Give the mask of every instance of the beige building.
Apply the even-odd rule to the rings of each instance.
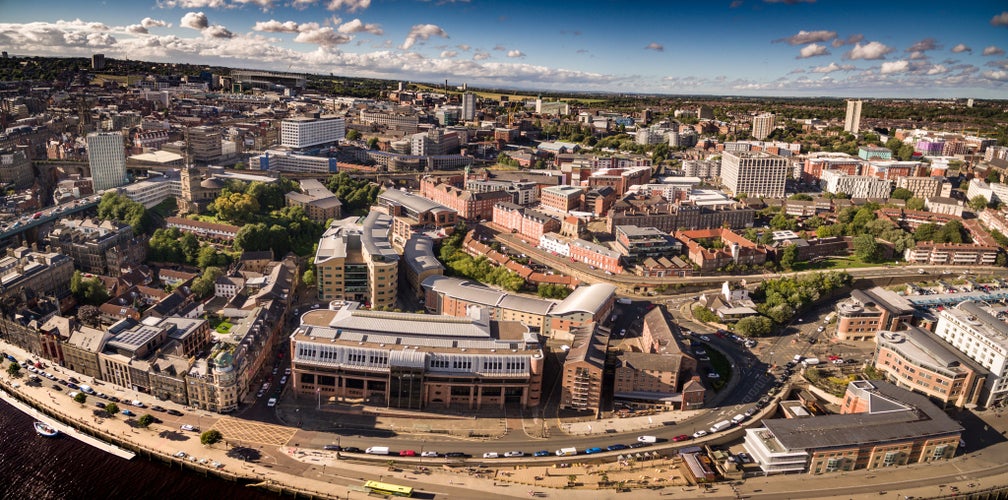
[[[98,355],[104,348],[106,342],[112,337],[112,333],[85,326],[73,332],[68,341],[62,347],[64,357],[65,367],[70,370],[92,378],[101,378],[101,372]]]
[[[341,215],[341,202],[326,186],[316,179],[305,179],[300,182],[301,193],[293,191],[284,195],[288,206],[301,206],[309,218],[315,221],[323,223],[329,220],[339,219]]]
[[[346,300],[364,303],[372,308],[386,307],[391,308],[395,306],[397,291],[399,255],[394,251],[389,240],[393,217],[372,210],[361,225],[356,224],[357,217],[334,222],[320,239],[314,261],[319,300]]]

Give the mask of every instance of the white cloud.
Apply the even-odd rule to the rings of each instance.
[[[456,46],[460,50],[468,52],[471,48],[471,46],[467,44],[460,44]]]
[[[280,33],[294,33],[298,31],[299,26],[297,22],[293,21],[288,21],[282,22],[272,19],[268,21],[262,21],[256,22],[252,29],[254,31]]]
[[[181,26],[197,30],[202,30],[207,28],[209,24],[207,16],[202,12],[187,12],[181,19],[180,24]]]
[[[899,73],[907,71],[909,67],[909,62],[906,60],[897,60],[899,61],[883,62],[880,70],[881,74],[886,74]]]
[[[990,20],[990,24],[994,26],[1008,26],[1008,11],[1005,11],[995,16]]]
[[[448,38],[448,34],[443,29],[436,25],[432,24],[419,24],[413,26],[408,34],[401,47],[402,49],[407,50],[410,48],[419,40],[423,41],[428,39],[432,36],[436,36],[444,38]]]
[[[384,34],[380,24],[364,23],[359,19],[356,18],[339,26],[338,30],[339,32],[348,34],[353,33],[367,32],[379,36]]]
[[[943,65],[939,64],[935,64],[928,69],[926,73],[928,75],[936,75],[943,74],[949,72],[949,69]]]
[[[1001,55],[1005,54],[1004,50],[996,46],[989,46],[985,47],[982,53],[984,56]]]
[[[351,40],[350,36],[336,32],[332,27],[317,27],[317,23],[307,23],[315,25],[305,29],[305,25],[301,26],[299,34],[294,39],[295,42],[317,44],[321,46],[333,46],[347,43]]]
[[[834,48],[838,48],[844,45],[852,45],[856,43],[861,42],[865,37],[861,34],[853,34],[848,37],[849,38],[843,39],[838,38],[832,41],[832,45]]]
[[[453,58],[457,56],[459,52],[450,50],[446,50],[441,52],[440,57],[443,58]]]
[[[213,38],[232,38],[234,34],[221,25],[211,25],[202,31],[203,35]]]
[[[829,55],[830,53],[826,46],[813,43],[801,49],[799,54],[796,58],[801,59],[808,58],[818,56]]]
[[[656,42],[651,42],[647,46],[643,47],[647,50],[651,50],[655,51],[660,52],[664,51],[664,46]]]
[[[163,20],[159,20],[148,17],[145,17],[140,23],[141,26],[145,28],[160,27],[165,27],[170,25]]]
[[[909,58],[909,59],[914,60],[926,59],[928,57],[925,52],[921,51],[915,51],[910,53]]]
[[[227,6],[224,0],[168,0],[163,3],[159,2],[159,6],[166,8],[223,8]]]
[[[326,8],[331,11],[340,10],[345,10],[349,12],[355,12],[359,10],[367,9],[371,5],[371,0],[330,0]]]
[[[939,47],[935,39],[930,37],[919,41],[915,43],[905,50],[905,52],[923,52],[931,50],[935,50]]]
[[[802,30],[790,37],[773,40],[773,42],[785,42],[791,45],[802,45],[817,42],[826,42],[835,39],[838,34],[834,31],[821,30],[813,31],[808,31]]]
[[[964,44],[960,43],[953,47],[951,50],[954,53],[972,52],[971,48]]]
[[[273,0],[232,0],[233,3],[238,4],[253,4],[259,6],[264,12],[269,10],[273,8]]]
[[[813,73],[817,73],[826,74],[838,71],[852,71],[857,68],[853,65],[839,65],[835,62],[831,62],[830,65],[814,67],[809,71]]]
[[[1008,82],[1008,71],[997,70],[999,71],[985,71],[981,74],[986,79],[1004,82]]]
[[[481,51],[476,51],[474,54],[472,59],[475,61],[479,61],[488,59],[492,56],[489,53]]]
[[[513,50],[509,50],[507,53],[507,57],[512,58],[520,58],[525,57],[525,55],[522,51],[515,49]]]
[[[856,43],[853,49],[846,53],[844,59],[856,60],[860,59],[869,60],[874,60],[883,59],[885,55],[891,53],[894,49],[876,41],[871,41],[866,44]]]

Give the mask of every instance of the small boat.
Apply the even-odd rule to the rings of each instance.
[[[34,425],[35,431],[40,435],[46,437],[54,437],[58,435],[59,431],[50,425],[40,421],[35,421],[33,425]]]

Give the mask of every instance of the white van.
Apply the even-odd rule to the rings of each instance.
[[[375,446],[373,447],[369,447],[365,450],[365,454],[384,455],[389,455],[390,451],[389,447],[385,446]]]
[[[811,358],[807,358],[802,361],[802,364],[807,367],[816,365],[820,364],[820,360],[817,358],[813,357]]]
[[[573,447],[566,448],[562,448],[555,451],[556,456],[572,456],[577,455],[577,448]]]
[[[714,424],[709,430],[711,434],[719,432],[728,428],[733,424],[728,420],[724,420]]]
[[[643,443],[653,444],[657,442],[657,440],[656,436],[652,436],[645,435],[641,436],[638,436],[637,439],[638,442]]]
[[[743,414],[736,414],[731,420],[732,423],[736,425],[740,424],[742,421],[746,420],[747,417]]]

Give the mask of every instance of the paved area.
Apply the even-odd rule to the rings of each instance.
[[[296,430],[289,427],[269,424],[229,417],[222,417],[213,424],[212,428],[220,431],[222,435],[237,441],[276,446],[286,445],[296,434]]]

